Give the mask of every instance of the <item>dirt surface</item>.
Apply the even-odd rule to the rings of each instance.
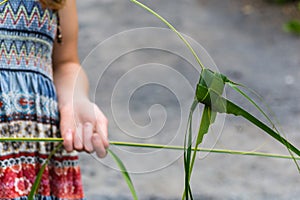
[[[77,1],[78,5],[80,29],[79,48],[80,57],[91,81],[91,96],[107,116],[110,122],[109,129],[111,140],[174,145],[182,145],[189,107],[193,99],[194,89],[198,80],[200,68],[176,35],[165,29],[144,27],[165,27],[160,21],[129,1],[102,0]],[[295,5],[290,5],[283,7],[268,4],[264,1],[236,0],[153,0],[146,3],[166,18],[181,32],[187,35],[206,66],[214,70],[218,70],[233,80],[244,84],[260,93],[276,115],[285,134],[296,146],[300,147],[299,123],[300,115],[300,88],[296,81],[300,79],[300,38],[283,32],[281,24],[299,15],[294,13]],[[192,180],[192,186],[196,199],[207,200],[297,200],[300,196],[300,177],[293,162],[288,160],[206,153],[201,153],[196,162]],[[160,199],[165,200],[181,199],[184,173],[181,151],[143,149],[112,147],[128,167],[140,198],[144,200]],[[231,116],[220,115],[212,130],[205,138],[203,147],[235,149],[249,151],[258,151],[288,154],[284,147],[243,119]],[[81,163],[86,196],[90,200],[108,199],[113,200],[131,199],[129,190],[109,155],[105,160],[100,160],[91,155],[81,154]],[[225,95],[263,119],[247,102],[227,87]],[[199,119],[199,111],[194,119],[195,129]],[[202,45],[213,60],[204,51],[195,41]]]

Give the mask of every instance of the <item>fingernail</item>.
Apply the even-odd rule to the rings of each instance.
[[[83,125],[87,127],[88,127],[92,125],[91,123],[87,122]]]

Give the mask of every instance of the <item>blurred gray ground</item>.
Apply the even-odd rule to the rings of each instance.
[[[162,29],[133,29],[147,27],[166,27],[160,21],[129,1],[102,0],[77,1],[80,27],[79,50],[80,57],[91,81],[91,95],[107,116],[110,122],[109,131],[111,140],[178,145],[182,145],[188,110],[193,98],[193,92],[199,76],[199,68],[174,34]],[[284,33],[280,27],[288,18],[287,11],[277,6],[266,5],[263,1],[231,0],[154,0],[145,2],[166,18],[181,32],[189,36],[202,45],[213,59],[219,71],[236,81],[244,84],[260,93],[275,113],[285,134],[296,146],[300,147],[299,121],[300,117],[300,88],[296,81],[300,79],[300,38]],[[202,153],[197,159],[192,180],[192,189],[197,199],[252,200],[300,200],[300,177],[293,162],[289,160]],[[140,199],[180,199],[183,188],[183,171],[182,152],[178,152],[161,149],[157,150],[112,147],[124,162],[130,171]],[[289,154],[282,146],[243,119],[230,116],[220,116],[211,132],[205,138],[204,147],[224,148],[250,151],[254,150],[267,152]],[[81,154],[81,163],[86,197],[91,200],[108,199],[131,199],[128,188],[110,157],[100,160],[86,154]],[[226,96],[243,106],[261,118],[259,114],[243,99],[227,87]],[[214,69],[214,65],[201,49],[193,43],[207,67]],[[199,112],[196,113],[194,122],[195,128],[199,120]],[[123,33],[111,38],[112,35]]]

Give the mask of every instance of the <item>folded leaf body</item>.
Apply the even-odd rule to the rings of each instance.
[[[192,151],[192,117],[198,103],[201,102],[198,98],[202,99],[200,100],[215,99],[210,97],[207,88],[215,91],[216,97],[221,96],[224,90],[225,82],[220,74],[214,72],[208,69],[204,68],[200,75],[199,86],[204,88],[203,92],[198,90],[199,94],[194,101],[191,107],[190,112],[187,133],[186,132],[185,143],[184,161],[185,171],[185,190],[182,199],[187,199],[185,200],[193,199],[192,194],[190,188],[190,180],[197,152],[195,150],[191,157]],[[217,112],[213,111],[209,105],[209,104],[204,107],[196,141],[195,148],[196,150],[201,143],[202,143],[204,135],[208,133],[209,128],[214,122],[216,118]]]
[[[221,75],[221,74],[214,72],[208,69],[203,69],[200,76],[199,82],[197,86],[196,93],[196,97],[198,101],[199,102],[203,103],[205,100],[205,105],[207,105],[212,108],[210,109],[214,112],[213,104],[214,106],[217,102],[219,97],[221,97],[223,93],[225,85],[225,79],[226,77]],[[213,119],[212,122],[214,121]]]
[[[224,76],[220,75],[222,74],[217,73],[205,68],[206,69],[203,69],[200,76],[199,82],[198,84],[204,87],[209,88],[217,93],[217,94],[222,95],[224,90],[225,82]]]

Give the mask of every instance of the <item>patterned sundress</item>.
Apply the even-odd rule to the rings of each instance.
[[[0,6],[0,126],[0,137],[14,137],[18,138],[27,137],[38,137],[42,138],[55,137],[60,137],[59,128],[59,116],[56,93],[53,83],[52,70],[52,62],[51,57],[57,26],[57,14],[49,9],[43,9],[37,0],[10,0]],[[41,166],[45,161],[49,154],[56,144],[43,142],[0,142],[0,199],[23,200],[27,199],[30,189]],[[63,149],[54,156],[49,164],[45,169],[36,199],[49,200],[76,200],[83,199],[83,194],[80,171],[78,164],[78,157],[76,153],[67,153]]]

